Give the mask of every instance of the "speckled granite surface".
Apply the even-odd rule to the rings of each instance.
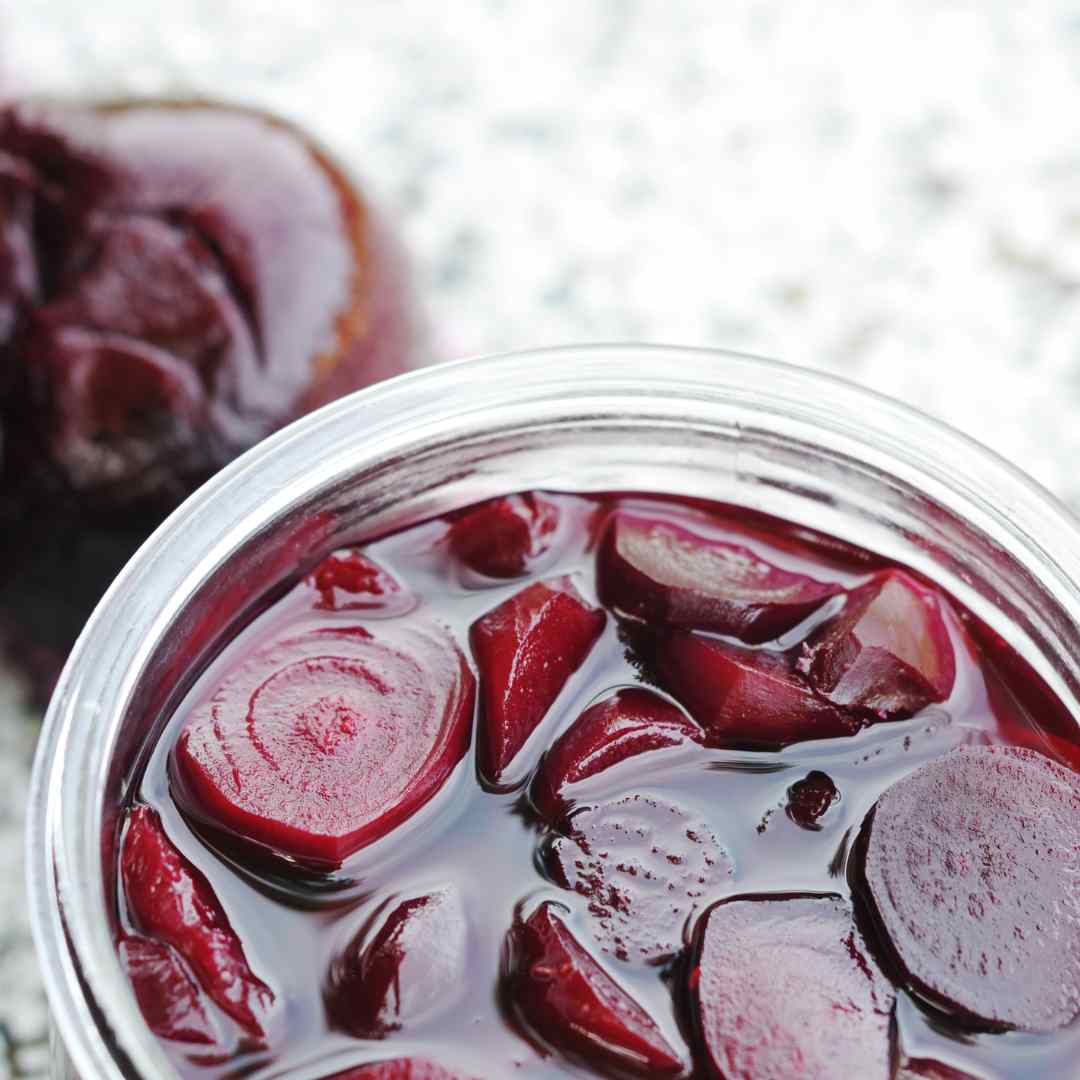
[[[396,219],[415,258],[420,290],[436,335],[432,359],[564,341],[630,339],[729,346],[826,368],[915,403],[984,440],[1080,508],[1080,262],[1080,13],[1068,0],[1029,5],[993,0],[977,5],[928,0],[854,0],[832,4],[640,0],[494,0],[447,5],[415,0],[280,5],[276,0],[96,0],[0,0],[0,84],[5,92],[217,94],[268,105],[308,125],[353,167]],[[0,681],[0,1075],[42,1075],[45,1017],[26,929],[19,839],[35,722],[19,712],[16,686]]]

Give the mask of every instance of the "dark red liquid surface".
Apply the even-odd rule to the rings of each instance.
[[[168,839],[207,882],[245,955],[257,1008],[270,987],[274,1002],[259,1015],[262,1037],[251,1038],[234,1019],[249,1015],[212,990],[187,958],[181,961],[217,1034],[201,1042],[161,1041],[181,1072],[194,1076],[329,1076],[372,1062],[422,1057],[462,1077],[622,1075],[616,1059],[550,1035],[553,1025],[543,993],[520,983],[507,950],[507,934],[547,901],[593,965],[585,983],[614,982],[652,1022],[639,1041],[657,1070],[673,1056],[683,1067],[654,1075],[713,1076],[691,988],[695,929],[716,902],[741,897],[832,896],[848,908],[890,983],[886,1076],[954,1075],[1064,1078],[1080,1076],[1080,1031],[1077,1020],[1051,1031],[991,1030],[927,1000],[903,981],[867,912],[857,841],[878,799],[896,781],[961,746],[1026,746],[1073,770],[1080,769],[1076,721],[1013,651],[949,600],[940,603],[956,673],[947,697],[898,720],[859,712],[855,734],[797,740],[777,750],[706,738],[675,743],[687,721],[662,673],[665,641],[690,631],[607,610],[600,635],[495,783],[478,765],[479,729],[437,793],[380,839],[353,851],[338,868],[294,862],[218,828],[178,780],[176,753],[182,731],[235,671],[267,644],[314,632],[363,626],[377,638],[420,618],[444,627],[475,670],[469,627],[532,583],[568,577],[584,605],[598,608],[597,551],[615,506],[745,547],[770,564],[823,583],[821,607],[775,638],[745,648],[795,656],[836,608],[836,595],[862,585],[887,564],[848,545],[733,510],[641,497],[542,496],[558,518],[526,508],[537,527],[522,558],[489,559],[487,566],[519,576],[484,577],[461,562],[474,547],[452,541],[450,521],[429,522],[365,546],[364,553],[397,580],[411,599],[378,587],[369,607],[346,589],[373,576],[349,563],[304,579],[227,645],[175,715],[149,761],[135,800],[156,810]],[[585,710],[620,689],[650,686],[672,706],[660,719],[672,741],[576,782],[566,805],[544,818],[529,795],[543,753]],[[602,816],[626,800],[679,825],[658,824],[639,866],[673,898],[674,941],[655,931],[656,892],[618,874],[620,836]],[[387,967],[388,913],[404,900],[451,890],[456,899],[427,924],[414,923],[414,951],[399,972]],[[366,990],[419,1006],[419,1020],[386,1027]],[[126,876],[118,888],[120,934],[156,935],[125,895]],[[383,927],[382,945],[369,951],[367,983],[349,967],[350,944],[371,945]],[[586,859],[571,852],[575,822],[599,830]],[[514,952],[541,948],[519,930]],[[711,630],[694,632],[730,648],[733,639]],[[342,1020],[341,985],[352,995]],[[588,737],[608,730],[598,715]]]

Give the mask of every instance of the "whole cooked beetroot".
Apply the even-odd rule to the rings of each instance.
[[[14,643],[40,659],[42,644],[60,659],[105,585],[162,517],[218,468],[277,428],[314,407],[410,366],[413,341],[399,257],[346,177],[304,133],[268,113],[218,104],[153,102],[97,106],[15,105],[0,112],[0,422],[3,428],[0,511],[7,574],[0,601]]]

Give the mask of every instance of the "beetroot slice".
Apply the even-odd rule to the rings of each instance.
[[[665,636],[657,647],[656,662],[662,686],[674,695],[705,730],[707,746],[777,749],[799,741],[853,735],[862,725],[860,718],[817,697],[805,683],[786,656],[766,651],[741,649],[697,634],[678,633]]]
[[[274,992],[251,971],[240,942],[207,879],[181,855],[165,834],[156,811],[142,805],[130,811],[123,840],[121,870],[126,900],[133,922],[142,933],[174,949],[186,961],[210,998],[248,1033],[260,1040],[263,1036],[263,1019],[275,1000]]]
[[[919,1059],[906,1058],[898,1066],[894,1080],[979,1080],[971,1074],[953,1067],[931,1059]]]
[[[985,1027],[1049,1031],[1070,1023],[1080,1012],[1080,832],[1080,777],[1031,750],[997,747],[960,748],[895,783],[878,801],[869,829],[864,871],[874,914],[905,979],[920,993],[970,1022]]]
[[[728,888],[733,871],[733,862],[705,821],[674,805],[642,795],[633,795],[573,814],[569,822],[569,835],[556,837],[545,850],[545,862],[553,881],[587,899],[590,926],[601,948],[621,960],[661,962],[683,948],[684,928],[694,913]]]
[[[482,702],[481,738],[478,749],[480,774],[490,783],[500,784],[507,767],[541,721],[571,676],[585,660],[604,627],[607,615],[584,601],[567,576],[530,585],[477,620],[470,629],[470,643],[480,671]]]
[[[592,1066],[615,1070],[617,1075],[680,1075],[684,1064],[645,1010],[610,977],[575,938],[551,902],[540,905],[527,920],[515,922],[509,937],[511,994],[517,1011],[523,1023],[553,1047]]]
[[[325,1080],[471,1080],[461,1074],[450,1071],[428,1060],[419,1058],[398,1058],[365,1065],[339,1073],[334,1074]]]
[[[373,934],[370,925],[362,929],[333,965],[326,995],[328,1010],[338,1026],[359,1038],[380,1038],[407,1025],[421,1021],[453,1001],[463,982],[468,927],[465,912],[456,889],[448,888],[400,901]]]
[[[558,525],[559,512],[556,506],[534,493],[499,498],[484,504],[454,521],[449,530],[449,543],[455,557],[475,572],[493,578],[502,579],[518,577],[526,572],[530,563],[549,549],[551,537]]]
[[[846,904],[837,897],[796,896],[781,898],[734,898],[711,907],[699,927],[695,959],[690,978],[695,1018],[705,1055],[713,1074],[728,1080],[830,1080],[842,1076],[870,1080],[890,1077],[890,1019],[894,992],[869,956]]]
[[[146,937],[128,935],[119,943],[118,950],[121,963],[133,987],[141,1012],[151,1030],[162,1039],[204,1045],[215,1044],[218,1035],[206,1013],[200,988],[184,967],[179,955],[170,946]]]
[[[880,719],[899,719],[911,715],[930,704],[948,699],[955,679],[955,657],[941,609],[941,597],[901,571],[889,570],[876,575],[872,580],[848,593],[843,610],[820,629],[807,644],[799,667],[807,673],[814,688],[837,706],[865,709]]]
[[[669,521],[616,512],[612,517],[601,545],[598,564],[598,586],[603,604],[648,622],[726,634],[754,644],[778,638],[817,610],[826,600],[840,592],[840,587],[771,565],[747,546],[706,538]]]
[[[192,709],[173,754],[177,793],[187,812],[239,836],[315,866],[335,867],[358,849],[382,837],[432,798],[464,755],[470,740],[475,682],[461,654],[447,634],[436,626],[381,624],[377,635],[361,627],[321,628],[262,648],[227,676],[210,699]]]
[[[702,730],[679,709],[662,697],[646,689],[628,688],[617,692],[583,712],[554,743],[546,755],[531,788],[531,799],[539,811],[552,823],[569,806],[566,789],[635,756],[703,741]]]
[[[314,606],[322,610],[339,611],[408,608],[408,597],[399,582],[388,572],[361,552],[354,549],[345,549],[333,553],[321,562],[308,576],[306,581],[318,594],[318,599]]]

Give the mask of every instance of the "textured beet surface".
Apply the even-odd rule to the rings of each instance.
[[[328,1010],[337,1025],[359,1038],[379,1038],[423,1020],[452,1004],[463,988],[468,927],[465,911],[457,891],[453,887],[407,899],[396,904],[378,925],[365,927],[344,951],[333,966],[326,996]]]
[[[690,980],[696,1022],[710,1070],[725,1080],[831,1080],[836,1077],[890,1080],[889,1028],[894,992],[869,956],[845,902],[835,897],[738,898],[717,904],[707,914],[700,928]]]
[[[470,629],[470,642],[480,673],[482,712],[479,758],[480,773],[490,782],[499,785],[515,756],[545,716],[569,678],[585,660],[604,627],[607,616],[584,601],[568,577],[531,584],[476,621]]]
[[[357,550],[347,549],[333,553],[316,566],[306,579],[318,596],[315,607],[327,611],[384,611],[398,614],[412,605],[407,592],[392,574]]]
[[[552,1047],[616,1075],[680,1075],[684,1064],[650,1016],[600,965],[574,937],[556,905],[546,902],[512,928],[509,943],[509,980],[514,1007],[522,1022]]]
[[[129,814],[123,840],[121,866],[125,894],[132,920],[141,933],[175,950],[186,962],[210,998],[249,1035],[262,1039],[265,1018],[275,999],[273,991],[252,972],[239,939],[205,877],[185,859],[166,836],[157,813],[146,807],[138,807]],[[175,966],[160,962],[153,973],[144,965],[140,969],[146,997],[146,980],[154,973],[174,983],[178,975]],[[162,996],[170,992],[164,987],[158,987]]]
[[[423,625],[395,626],[387,621],[371,632],[359,626],[340,629],[323,628],[264,647],[228,675],[209,699],[191,712],[174,753],[175,771],[184,805],[191,814],[247,839],[315,865],[336,866],[355,851],[385,834],[429,801],[464,755],[470,741],[474,691],[473,678],[456,646],[440,628]]]
[[[799,667],[806,671],[814,688],[835,705],[866,710],[881,719],[896,719],[909,716],[932,703],[944,701],[951,692],[955,676],[955,657],[941,609],[942,598],[902,571],[885,571],[847,595],[844,608],[811,639]]]
[[[121,963],[132,984],[141,1012],[152,1031],[163,1039],[207,1046],[216,1042],[217,1033],[207,1014],[201,989],[186,969],[178,953],[163,942],[140,936],[128,935],[117,945]]]
[[[531,562],[546,552],[559,522],[559,509],[543,496],[529,493],[501,498],[484,504],[455,520],[449,529],[449,544],[456,558],[473,571],[492,578],[515,578],[525,573]]]
[[[658,645],[656,662],[662,686],[674,695],[704,729],[709,746],[777,749],[795,742],[852,735],[863,725],[859,718],[816,696],[786,656],[771,652],[742,649],[696,634],[678,633],[664,636]]]
[[[1042,1031],[1064,1026],[1080,1011],[1080,777],[1029,749],[965,748],[933,761],[891,787],[878,802],[870,828],[863,871],[877,921],[907,980],[924,995],[980,1025]]]
[[[603,539],[598,562],[598,583],[602,601],[623,613],[655,623],[727,634],[752,644],[777,638],[818,609],[828,599],[840,591],[838,587],[772,565],[750,549],[740,544],[708,539],[671,522],[620,512],[613,515]]]
[[[695,912],[726,891],[733,872],[733,862],[703,819],[667,802],[636,794],[575,813],[568,824],[568,835],[553,838],[544,856],[553,880],[587,900],[588,923],[601,948],[621,960],[660,961],[678,952],[684,944],[684,929]]]
[[[414,345],[401,260],[347,178],[303,132],[266,113],[217,104],[133,103],[117,106],[18,105],[0,109],[0,415],[4,441],[0,501],[4,572],[0,608],[10,616],[16,656],[45,645],[61,658],[110,579],[161,518],[215,470],[273,430],[317,405],[412,365]]]
[[[632,758],[659,750],[699,743],[702,739],[701,729],[677,707],[653,692],[640,688],[628,688],[615,693],[587,709],[552,745],[535,777],[530,792],[533,803],[549,821],[554,821],[568,806],[568,788]]]

